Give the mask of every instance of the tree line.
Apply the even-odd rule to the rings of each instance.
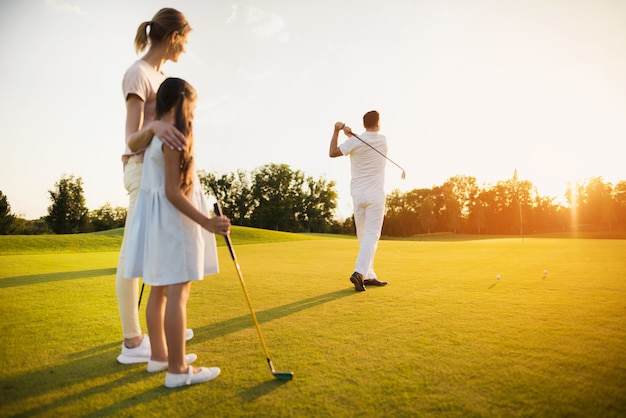
[[[457,175],[449,179],[441,185],[430,188],[417,189],[404,193],[395,190],[388,196],[383,235],[405,237],[440,232],[471,234],[529,234],[587,229],[610,231],[626,229],[626,181],[621,181],[615,185],[603,181],[602,177],[595,177],[581,183],[569,185],[564,196],[569,203],[565,205],[555,202],[556,198],[541,196],[530,181],[504,180],[494,185],[479,187],[474,177]]]
[[[341,232],[341,225],[333,218],[338,196],[335,187],[335,182],[329,181],[322,177],[317,179],[307,175],[299,170],[294,170],[285,164],[267,164],[249,172],[238,170],[233,173],[219,175],[202,171],[198,173],[201,186],[206,194],[216,197],[222,206],[223,213],[231,219],[233,224],[274,230],[294,232]],[[35,221],[27,221],[12,214],[8,198],[0,190],[0,234],[37,234],[50,233],[65,234],[106,230],[124,226],[127,210],[121,207],[113,208],[108,204],[90,212],[86,206],[82,178],[64,175],[48,193],[51,201],[47,215]]]
[[[6,195],[0,190],[0,235],[32,235],[52,233],[67,234],[108,230],[124,226],[128,209],[121,207],[114,208],[108,203],[90,212],[86,205],[82,178],[71,175],[64,175],[48,193],[51,204],[48,208],[48,214],[36,220],[26,220],[12,213],[10,204]]]
[[[221,203],[224,214],[230,218],[232,223],[236,225],[290,232],[317,232],[321,233],[338,232],[340,227],[334,217],[338,197],[334,181],[329,181],[322,177],[317,179],[307,175],[299,170],[294,170],[285,164],[268,164],[249,172],[242,170],[220,175],[203,171],[199,173],[200,182],[206,194],[212,195]]]
[[[564,195],[569,203],[565,206],[557,202],[555,197],[541,196],[530,181],[513,179],[501,181],[494,185],[479,186],[473,176],[456,175],[450,178],[441,185],[404,192],[395,189],[388,195],[383,230],[384,236],[407,237],[415,235],[445,232],[468,234],[528,234],[569,231],[573,228],[611,231],[626,230],[626,181],[621,181],[614,185],[603,181],[602,177],[595,177],[580,183],[569,185]],[[249,172],[242,170],[224,174],[201,171],[197,174],[205,194],[213,196],[221,203],[223,212],[236,225],[282,231],[354,234],[354,223],[352,217],[340,221],[335,218],[338,195],[335,189],[335,182],[322,178],[314,178],[285,164],[267,164]],[[123,207],[112,208],[110,203],[91,211],[86,208],[82,178],[64,175],[48,193],[51,203],[46,216],[34,221],[28,221],[12,214],[7,197],[0,190],[0,234],[31,234],[52,233],[63,234],[106,230],[124,226],[127,212]]]

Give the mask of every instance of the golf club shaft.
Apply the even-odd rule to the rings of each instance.
[[[269,353],[260,329],[260,327],[251,303],[245,284],[241,270],[235,254],[233,246],[229,235],[224,235],[225,240],[236,269],[242,288],[245,297],[254,323],[266,357],[271,369],[273,369],[269,355]],[[214,209],[217,215],[221,216],[222,211],[218,203],[214,203]]]
[[[144,291],[145,283],[142,283],[141,291],[139,297],[138,305],[138,309],[139,309],[141,305],[142,297]]]
[[[406,171],[399,165],[389,158],[384,154],[367,142],[362,139],[357,135],[353,132],[349,132],[353,135],[359,140],[368,146],[386,159],[393,164],[402,170],[403,174]]]
[[[251,303],[247,290],[245,286],[244,281],[239,264],[234,254],[230,241],[230,237],[226,234],[225,238],[233,259],[234,264],[248,305],[254,323],[264,351],[264,353],[269,363],[270,360],[268,350],[261,332],[260,327]]]

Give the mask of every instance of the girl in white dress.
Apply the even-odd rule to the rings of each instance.
[[[128,240],[132,245],[126,245],[124,276],[128,278],[142,276],[145,283],[152,286],[146,309],[146,318],[152,351],[148,367],[148,371],[156,371],[167,364],[165,387],[174,387],[204,382],[213,379],[221,372],[217,367],[195,369],[187,364],[196,358],[185,355],[186,306],[192,280],[201,280],[204,276],[218,272],[217,254],[214,233],[225,235],[230,231],[230,220],[223,216],[208,218],[208,206],[204,197],[194,168],[192,123],[197,94],[192,86],[179,78],[168,78],[158,87],[156,108],[157,119],[172,123],[186,137],[187,146],[181,151],[163,145],[163,141],[155,136],[145,152],[141,186],[134,211],[128,227]]]

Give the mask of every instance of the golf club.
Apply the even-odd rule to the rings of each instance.
[[[144,291],[145,283],[142,283],[142,285],[139,297],[138,305],[138,309],[140,308],[141,304],[142,296]]]
[[[233,246],[229,235],[224,235],[225,240],[227,245],[241,284],[249,309],[259,337],[269,366],[272,374],[279,380],[288,381],[293,379],[293,372],[276,372],[270,358],[269,353],[261,332],[260,327],[255,314],[249,297],[245,285],[244,281],[238,261],[237,261]],[[214,209],[217,216],[221,216],[222,212],[219,203],[214,203]]]
[[[404,169],[399,165],[393,161],[384,154],[362,139],[357,135],[353,132],[351,131],[349,132],[353,135],[359,140],[368,146],[379,154],[385,158],[390,162],[402,170],[401,178],[404,180],[406,177],[406,173]]]

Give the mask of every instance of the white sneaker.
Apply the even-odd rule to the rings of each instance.
[[[145,363],[150,360],[151,352],[151,348],[149,339],[147,335],[144,335],[140,345],[134,348],[128,348],[122,342],[122,347],[121,354],[117,358],[118,363],[127,364]]]
[[[148,336],[144,335],[141,344],[134,348],[128,348],[122,342],[122,347],[121,354],[117,357],[117,361],[122,364],[129,364],[146,363],[150,360],[151,352],[150,342]],[[191,340],[194,336],[193,330],[188,328],[185,333],[185,337],[186,341]]]
[[[165,386],[169,388],[179,387],[189,385],[206,382],[212,380],[220,374],[221,370],[216,367],[212,367],[208,368],[204,367],[200,367],[199,372],[195,373],[193,372],[194,368],[190,365],[187,373],[181,374],[174,374],[167,372],[165,380]]]
[[[165,371],[168,367],[168,361],[163,362],[161,361],[149,360],[147,367],[147,372],[151,373]],[[185,355],[185,359],[187,364],[193,363],[197,358],[196,354],[191,353]]]

